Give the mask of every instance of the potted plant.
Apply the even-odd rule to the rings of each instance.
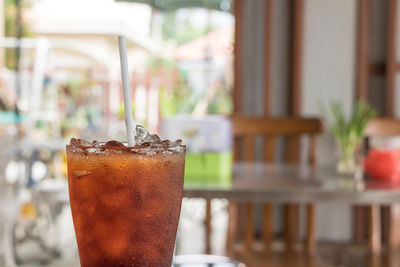
[[[373,107],[363,101],[359,101],[356,103],[353,111],[349,118],[346,117],[341,103],[336,101],[332,101],[329,107],[329,111],[326,117],[331,130],[336,142],[338,150],[337,161],[336,167],[339,174],[348,176],[352,176],[356,170],[359,156],[360,148],[364,135],[364,131],[367,124],[370,119],[376,116],[377,112]]]

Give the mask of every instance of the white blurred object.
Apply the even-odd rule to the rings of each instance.
[[[47,172],[47,168],[46,164],[41,161],[35,161],[32,165],[32,179],[36,182],[38,182],[44,178]]]
[[[187,151],[196,153],[199,152],[224,152],[231,151],[232,146],[231,133],[231,125],[229,119],[223,116],[217,115],[205,115],[201,117],[194,117],[181,115],[163,119],[161,126],[161,137],[172,141],[178,139],[182,139],[183,143],[187,146]]]
[[[9,162],[6,167],[5,174],[6,181],[11,184],[13,184],[15,183],[24,176],[26,166],[24,162],[20,162],[12,160],[12,161]]]
[[[223,267],[221,266],[228,267],[243,267],[247,266],[243,263],[241,263],[227,257],[215,255],[179,255],[174,257],[173,266],[188,267],[204,267],[213,266],[218,267],[216,266]]]
[[[375,137],[370,137],[370,148],[376,149],[380,149],[391,150],[400,149],[400,136],[373,136]]]

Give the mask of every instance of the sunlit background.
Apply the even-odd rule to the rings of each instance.
[[[206,190],[210,181],[225,189],[230,189],[238,145],[233,140],[234,130],[231,124],[234,117],[295,118],[314,117],[318,119],[318,138],[310,142],[304,138],[293,143],[280,137],[270,143],[258,137],[241,146],[242,150],[254,145],[252,160],[270,164],[292,163],[307,164],[307,146],[315,144],[316,165],[334,167],[340,163],[341,147],[328,119],[333,103],[338,103],[337,116],[350,116],[360,100],[370,105],[373,115],[397,120],[400,115],[399,68],[400,5],[397,0],[0,0],[0,243],[0,266],[78,266],[78,256],[68,197],[65,146],[72,137],[102,141],[113,140],[126,141],[124,112],[132,112],[135,122],[164,138],[174,139],[183,138],[188,147],[185,183],[201,184]],[[325,253],[323,245],[317,248],[332,266],[396,266],[400,260],[398,249],[400,237],[392,220],[399,220],[395,205],[373,206],[383,214],[368,213],[365,207],[353,207],[353,203],[328,202],[316,204],[313,238],[324,245],[339,244],[335,253]],[[227,232],[230,217],[229,200],[223,199],[184,198],[183,202],[175,254],[227,254]],[[124,111],[117,35],[126,35],[132,103],[132,111]],[[372,224],[379,233],[379,241],[390,242],[392,230],[397,249],[390,260],[370,261],[367,253]],[[271,230],[278,241],[278,250],[284,248],[287,216],[285,205],[274,205]],[[304,206],[294,214],[296,242],[306,238],[306,214]],[[254,209],[253,233],[259,240],[262,236],[261,205]],[[366,156],[357,145],[352,156],[358,160],[352,175],[363,168],[360,158]],[[341,190],[349,184],[336,178],[334,189]],[[400,148],[399,142],[384,139],[380,144]],[[287,156],[287,147],[298,154],[292,162]],[[297,263],[310,259],[303,254],[292,261]],[[244,229],[244,218],[237,220],[238,228]],[[344,244],[357,245],[355,250],[348,250]],[[207,236],[207,226],[212,226],[212,236]],[[277,154],[268,160],[265,151]],[[306,266],[319,266],[309,261]],[[397,192],[397,186],[387,189]],[[354,191],[366,189],[364,185]],[[280,266],[303,266],[288,264]]]
[[[117,35],[125,35],[127,39],[128,57],[132,95],[132,111],[136,123],[143,125],[152,132],[160,134],[161,119],[177,115],[231,114],[232,108],[234,20],[231,1],[214,1],[212,9],[197,7],[180,8],[179,1],[160,7],[142,3],[117,2],[112,0],[29,0],[19,1],[5,0],[3,17],[1,23],[5,37],[1,41],[1,70],[0,111],[1,173],[2,183],[15,185],[2,195],[5,201],[10,201],[10,205],[1,204],[5,210],[2,216],[2,232],[9,231],[5,213],[14,218],[22,216],[16,226],[11,221],[9,227],[15,227],[14,259],[5,259],[20,263],[43,264],[50,263],[56,259],[76,264],[77,253],[69,207],[61,204],[68,200],[58,192],[65,186],[66,176],[65,145],[71,137],[80,137],[89,140],[126,140],[120,66],[118,50]],[[182,229],[192,233],[204,214],[203,200],[187,204],[192,208],[198,206],[198,219],[184,219]],[[187,253],[199,253],[203,250],[201,228],[197,226],[200,232],[195,242],[181,242],[177,249]],[[40,185],[42,192],[39,197],[30,189]],[[13,200],[6,195],[14,195],[17,189],[17,199]]]

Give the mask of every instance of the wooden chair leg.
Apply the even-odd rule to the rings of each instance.
[[[391,251],[396,251],[399,247],[399,241],[400,213],[400,207],[398,204],[394,204],[389,206],[389,226],[387,234],[388,234],[387,239],[388,245],[388,249]]]
[[[205,253],[207,254],[211,254],[211,237],[212,233],[211,220],[211,200],[206,200],[206,204],[205,221]]]
[[[297,231],[298,227],[297,218],[296,212],[297,214],[298,205],[294,204],[287,204],[285,208],[286,212],[285,221],[285,241],[286,249],[289,251],[293,251],[297,240]]]
[[[387,255],[386,253],[386,258],[387,264],[383,266],[393,267],[397,267],[400,266],[400,260],[398,256],[398,252],[396,251],[388,251]]]
[[[386,244],[388,246],[390,242],[390,228],[391,224],[390,219],[391,218],[390,211],[390,205],[386,206],[382,206],[380,210],[381,214],[380,213],[381,219],[381,224],[382,244]]]
[[[368,256],[368,267],[379,267],[383,266],[381,264],[381,259],[380,255],[375,254],[371,254],[369,255]]]
[[[246,250],[251,251],[253,246],[254,238],[254,204],[252,203],[248,203],[246,204],[245,223],[245,248]]]
[[[226,241],[226,250],[227,252],[231,251],[232,247],[232,246],[237,239],[238,231],[238,203],[233,201],[230,201],[228,205],[228,225]]]
[[[273,208],[272,204],[268,203],[263,205],[263,239],[264,247],[266,251],[270,250],[271,245],[272,241],[273,227]]]
[[[365,211],[365,207],[363,206],[359,206],[359,205],[353,207],[353,239],[355,243],[360,243],[365,240],[365,235],[364,235],[366,231],[365,228],[365,221],[364,217]]]
[[[369,227],[369,251],[373,254],[379,254],[381,251],[381,234],[380,213],[380,206],[378,205],[371,205],[368,207]]]
[[[306,257],[305,267],[319,267],[315,264],[317,264],[315,259],[315,255],[310,254],[309,253]]]
[[[307,223],[306,242],[306,250],[308,254],[312,254],[314,253],[316,248],[315,237],[315,204],[312,203],[307,205],[307,218],[306,225]]]

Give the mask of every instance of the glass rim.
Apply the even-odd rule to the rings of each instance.
[[[161,143],[156,145],[137,145],[133,147],[129,147],[126,142],[120,142],[113,140],[111,141],[115,141],[116,146],[106,146],[107,142],[100,142],[94,141],[91,143],[82,144],[80,143],[72,143],[72,138],[70,143],[66,145],[66,152],[77,153],[93,154],[116,153],[132,153],[145,155],[164,154],[178,154],[186,152],[186,146],[180,143],[175,145],[163,146]],[[118,144],[122,144],[122,146],[118,146]]]

